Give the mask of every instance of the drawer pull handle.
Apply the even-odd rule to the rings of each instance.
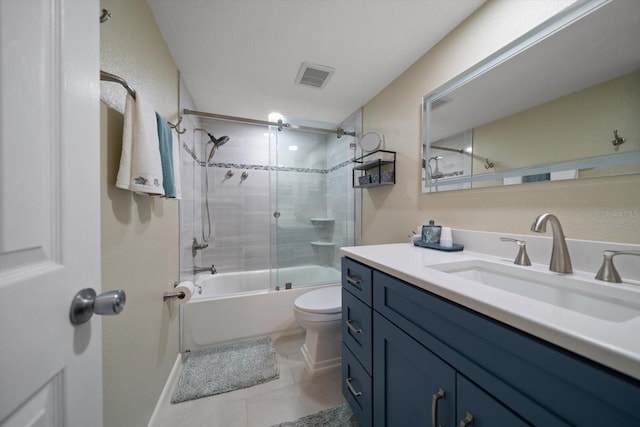
[[[352,332],[358,334],[360,334],[364,331],[360,328],[355,328],[352,323],[354,321],[350,320],[348,320],[345,322],[347,326]]]
[[[363,393],[355,390],[352,384],[351,385],[352,378],[350,377],[346,379],[346,383],[349,390],[355,397],[358,397],[362,396]]]
[[[360,286],[362,282],[361,280],[353,277],[347,274],[346,278],[347,282],[355,286]]]
[[[439,427],[438,424],[438,400],[446,398],[445,397],[445,391],[441,388],[439,388],[438,392],[433,395],[432,398],[432,427]]]
[[[460,421],[459,427],[466,427],[472,425],[473,425],[473,421],[474,419],[473,415],[468,412],[466,412],[466,415],[464,419]]]

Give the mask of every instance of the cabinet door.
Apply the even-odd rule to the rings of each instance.
[[[435,425],[446,427],[455,426],[455,371],[448,365],[380,315],[374,312],[374,426],[431,426],[435,417]]]
[[[462,375],[457,374],[457,421],[460,426],[468,425],[476,427],[502,426],[517,427],[531,425],[524,421],[513,412],[492,397]]]

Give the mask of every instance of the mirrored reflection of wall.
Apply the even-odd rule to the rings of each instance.
[[[473,129],[473,143],[474,151],[473,174],[477,175],[571,160],[640,150],[640,70],[632,73],[569,95],[479,127]],[[575,175],[581,177],[640,172],[640,164],[631,164],[608,167],[578,170]],[[627,139],[617,150],[612,143],[614,129]],[[484,169],[484,158],[488,158],[495,163],[495,171]]]

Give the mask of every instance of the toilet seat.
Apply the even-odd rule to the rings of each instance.
[[[311,314],[334,314],[341,313],[342,306],[341,303],[341,287],[337,286],[330,287],[316,290],[304,294],[297,298],[294,303],[295,308],[300,311]]]

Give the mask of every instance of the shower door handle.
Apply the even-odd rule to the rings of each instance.
[[[277,219],[278,218],[282,215],[281,214],[279,211],[274,211],[273,213],[273,217]]]

